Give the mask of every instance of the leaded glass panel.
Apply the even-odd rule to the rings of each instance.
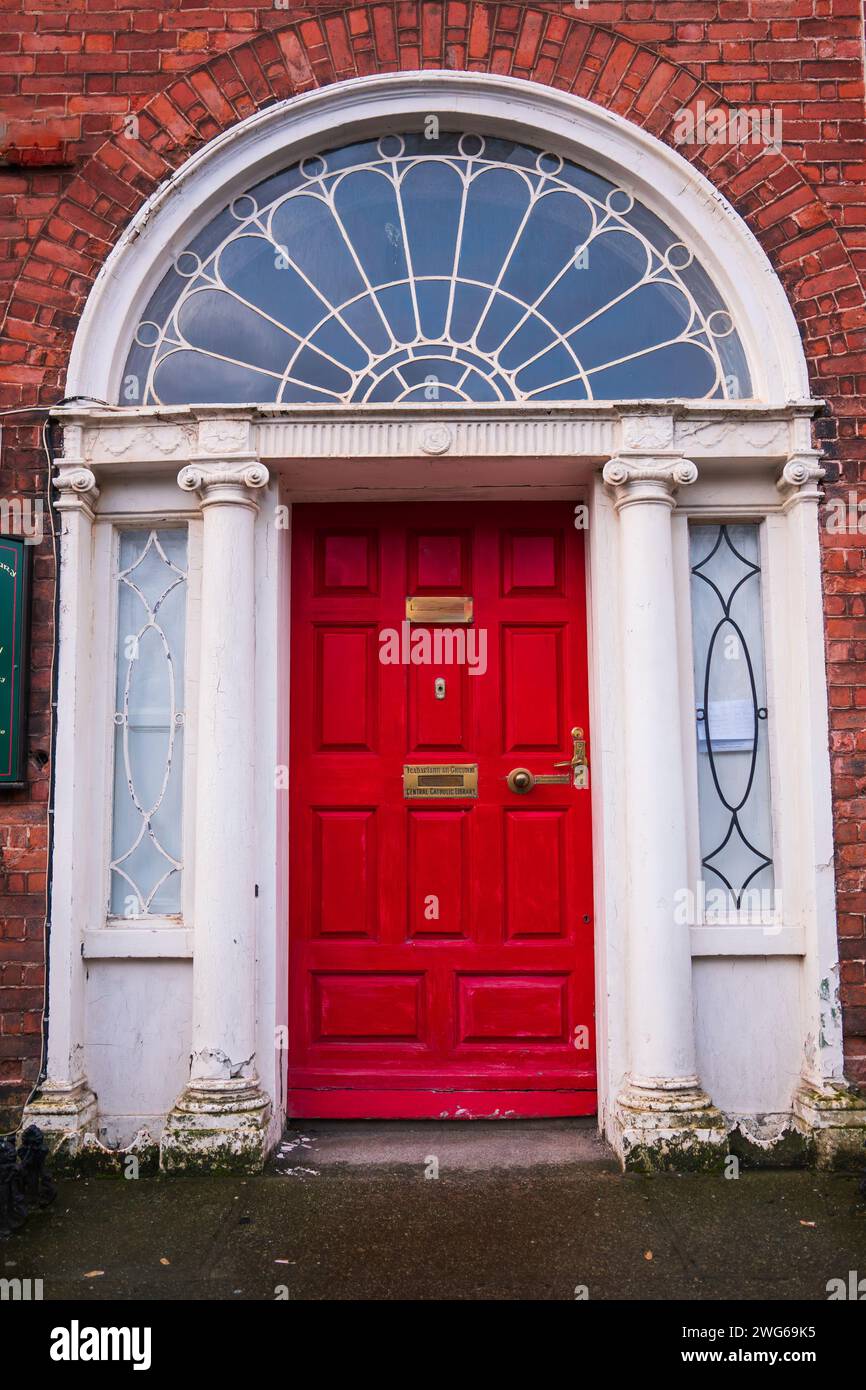
[[[181,907],[182,845],[181,837],[184,698],[184,654],[187,586],[187,535],[185,529],[124,530],[119,536],[117,648],[115,699],[114,780],[110,907],[112,916],[133,918],[180,914]]]
[[[707,898],[712,890],[715,903],[723,893],[732,910],[772,914],[775,907],[767,726],[768,716],[763,636],[759,528],[754,524],[695,524],[690,529],[694,670],[695,676],[701,854]]]

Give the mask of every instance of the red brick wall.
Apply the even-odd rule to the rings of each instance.
[[[6,120],[6,168],[0,167],[0,276],[6,328],[0,350],[0,408],[60,398],[70,341],[90,285],[110,247],[143,200],[204,141],[271,101],[357,74],[442,67],[511,74],[569,90],[621,114],[671,144],[676,109],[704,100],[708,107],[756,105],[782,110],[785,142],[779,155],[755,145],[682,149],[739,210],[764,247],[788,291],[806,346],[814,393],[829,402],[816,433],[830,460],[830,494],[848,495],[866,475],[866,308],[862,284],[866,245],[861,0],[594,0],[582,11],[568,4],[475,3],[469,0],[384,0],[380,3],[297,5],[228,0],[212,8],[181,0],[158,7],[136,0],[7,0],[0,18],[0,105]],[[842,977],[849,1076],[866,1082],[866,591],[863,537],[825,533],[825,575]],[[33,763],[29,793],[0,795],[5,902],[0,972],[0,1094],[18,1100],[33,1078],[38,1049],[47,775]],[[34,751],[47,748],[51,567],[47,544],[38,552],[31,743]],[[39,490],[45,482],[36,429],[25,419],[4,436],[2,489]],[[122,134],[123,116],[134,111],[141,118],[138,141]]]

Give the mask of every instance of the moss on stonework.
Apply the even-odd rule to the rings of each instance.
[[[730,1150],[741,1162],[744,1168],[779,1168],[798,1169],[807,1167],[815,1161],[815,1144],[811,1137],[792,1127],[785,1130],[768,1143],[760,1143],[738,1126],[729,1135]]]
[[[145,1148],[113,1151],[84,1145],[74,1150],[62,1144],[53,1155],[49,1164],[52,1174],[60,1178],[94,1177],[126,1178],[130,1172],[129,1158],[137,1161],[136,1177],[233,1176],[256,1176],[264,1171],[266,1158],[258,1151],[238,1151],[228,1144],[199,1151],[192,1149],[180,1152],[175,1144],[170,1151],[161,1153],[159,1145],[155,1142]]]
[[[655,1144],[635,1144],[626,1148],[623,1157],[625,1171],[647,1174],[667,1172],[711,1172],[723,1170],[728,1151],[727,1145],[685,1138],[681,1140],[667,1139]]]
[[[154,1141],[124,1149],[112,1150],[98,1143],[85,1142],[74,1148],[62,1141],[54,1150],[50,1163],[51,1172],[58,1177],[99,1176],[120,1178],[154,1176],[159,1173],[159,1145]]]
[[[848,1128],[842,1127],[830,1127],[817,1131],[812,1142],[813,1152],[813,1166],[819,1170],[865,1174],[866,1166],[866,1141],[863,1130],[860,1126]]]
[[[264,1171],[266,1156],[262,1146],[239,1147],[236,1140],[200,1146],[201,1132],[196,1132],[196,1142],[182,1144],[174,1134],[170,1145],[162,1148],[159,1166],[161,1173],[169,1176],[232,1175],[257,1175]]]

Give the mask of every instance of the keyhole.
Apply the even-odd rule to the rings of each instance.
[[[435,698],[441,700],[445,699],[446,689],[446,683],[444,678],[440,677],[434,679],[434,690]]]

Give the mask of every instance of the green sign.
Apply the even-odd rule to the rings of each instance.
[[[26,779],[27,689],[29,613],[30,605],[30,548],[22,539],[0,536],[0,787],[21,785]]]

